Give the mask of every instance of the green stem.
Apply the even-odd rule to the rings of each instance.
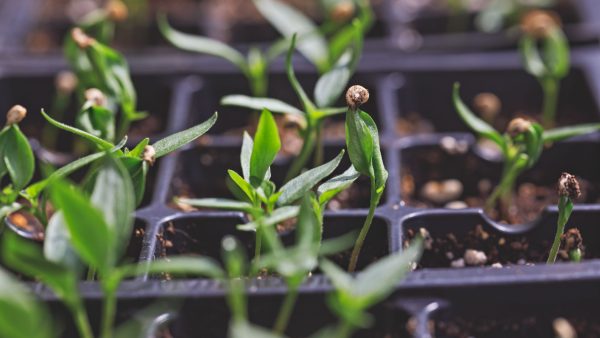
[[[116,298],[116,289],[104,287],[104,297],[103,310],[101,330],[101,338],[114,338],[113,331],[114,321],[116,313],[116,304],[117,306]]]
[[[75,322],[80,335],[83,338],[94,338],[92,331],[86,312],[81,302],[77,302],[77,304],[74,304],[71,308],[71,310],[75,319]]]
[[[59,121],[63,121],[64,114],[69,104],[70,98],[70,94],[66,94],[59,92],[55,96],[51,111],[53,118]],[[42,132],[42,138],[41,136],[42,143],[50,149],[56,149],[57,145],[57,141],[59,129],[49,124],[46,124]]]
[[[556,117],[556,112],[558,99],[558,95],[560,84],[558,80],[552,77],[546,77],[541,80],[541,84],[543,89],[544,95],[543,110],[542,123],[544,128],[550,128],[554,126]]]
[[[547,264],[553,264],[556,260],[557,255],[560,247],[561,237],[564,232],[565,226],[570,216],[572,209],[572,203],[567,196],[561,196],[559,202],[558,206],[559,210],[559,214],[557,224],[557,229],[553,243],[547,260]]]
[[[369,210],[368,215],[365,221],[353,248],[348,269],[348,272],[354,272],[356,268],[357,262],[363,245],[373,220],[375,211],[381,197],[382,192],[378,193],[376,192],[374,178],[371,178],[371,198]]]
[[[258,227],[257,228],[256,233],[255,250],[254,259],[258,260],[260,257],[261,250],[262,244],[262,230],[260,226]]]
[[[505,166],[502,173],[502,177],[500,182],[486,201],[484,209],[488,211],[492,210],[496,205],[499,198],[501,202],[501,217],[506,216],[506,213],[511,203],[512,195],[517,178],[519,175],[525,168],[517,165],[516,160],[509,160]]]
[[[297,299],[298,293],[298,286],[291,286],[287,293],[282,306],[276,320],[273,330],[279,334],[283,334],[285,331],[294,308],[295,303]]]
[[[353,326],[347,321],[345,320],[339,324],[337,329],[336,331],[335,338],[347,338],[351,336],[353,330]]]
[[[315,147],[315,135],[314,128],[309,121],[305,134],[304,142],[300,153],[295,159],[292,164],[286,176],[285,181],[286,182],[293,178],[297,176],[305,166],[307,162]]]

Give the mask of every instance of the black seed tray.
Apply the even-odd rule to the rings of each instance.
[[[457,210],[408,206],[409,196],[404,194],[402,178],[406,171],[423,174],[423,178],[415,177],[414,186],[422,185],[430,168],[418,156],[429,151],[439,152],[448,178],[466,179],[476,176],[497,179],[499,163],[479,153],[474,138],[459,121],[450,104],[451,83],[458,79],[463,85],[463,95],[467,101],[479,91],[493,91],[500,96],[508,113],[517,110],[533,113],[539,105],[539,90],[536,82],[521,70],[517,53],[502,52],[486,54],[407,55],[366,53],[353,83],[362,83],[371,89],[371,101],[365,109],[373,114],[380,127],[384,159],[390,175],[384,201],[377,211],[373,229],[368,237],[360,267],[389,253],[400,251],[412,232],[426,226],[433,238],[453,233],[459,240],[479,225],[492,238],[527,239],[532,250],[544,251],[552,237],[557,215],[557,207],[549,206],[533,223],[511,226],[498,224],[475,208]],[[171,198],[186,189],[197,197],[226,196],[222,185],[226,169],[237,169],[240,137],[222,134],[229,128],[242,127],[243,112],[217,105],[221,95],[243,92],[246,82],[230,67],[217,60],[178,54],[129,58],[141,103],[161,121],[161,128],[152,139],[181,130],[208,117],[215,109],[220,111],[220,119],[208,138],[158,161],[149,183],[147,200],[136,213],[138,234],[143,229],[143,235],[132,240],[128,257],[143,262],[184,253],[207,255],[218,259],[219,244],[223,235],[234,234],[252,252],[252,238],[234,227],[245,219],[241,213],[212,211],[181,212],[173,207]],[[533,265],[508,264],[503,268],[486,267],[454,269],[425,262],[400,285],[394,294],[373,310],[377,321],[373,328],[356,334],[362,337],[431,337],[432,326],[439,337],[452,337],[451,325],[492,338],[481,331],[490,325],[489,318],[525,319],[539,315],[539,320],[532,324],[530,320],[517,328],[526,331],[493,331],[518,336],[545,337],[555,316],[572,319],[586,329],[594,322],[595,304],[600,296],[597,285],[600,280],[600,248],[595,224],[600,218],[600,204],[577,204],[568,227],[578,227],[583,233],[589,259],[579,264]],[[173,302],[179,310],[169,324],[174,337],[223,337],[226,331],[228,315],[224,299],[225,288],[217,282],[198,279],[177,279],[166,283],[161,275],[152,275],[125,282],[119,292],[119,319],[124,320],[144,306],[160,300]],[[30,124],[40,126],[35,110],[50,105],[52,76],[66,66],[58,59],[21,58],[0,61],[0,110],[18,102],[31,108]],[[553,182],[564,169],[570,171],[597,186],[600,182],[599,135],[593,134],[556,145],[545,153],[539,165],[525,174],[525,179],[544,184]],[[573,51],[573,74],[565,80],[559,106],[577,113],[577,121],[599,121],[600,67],[598,50],[590,49]],[[318,271],[302,285],[300,299],[287,333],[293,337],[304,337],[335,318],[325,307],[326,295],[333,288]],[[251,320],[270,327],[286,289],[279,278],[248,280]],[[348,209],[326,212],[324,237],[334,237],[359,229],[366,215],[365,202],[360,199]],[[397,129],[397,120],[413,110],[434,121],[438,132],[410,134]],[[281,60],[274,65],[271,86],[275,97],[292,100]],[[101,293],[96,283],[82,283],[81,287],[92,314],[99,311]],[[68,315],[49,290],[37,283],[31,287],[68,322]],[[467,152],[455,154],[442,150],[441,141],[448,136],[467,145]],[[298,58],[299,78],[308,85],[317,77],[309,66]],[[333,157],[344,145],[341,139],[326,141],[326,158]],[[280,180],[290,159],[280,158],[273,166],[273,179]],[[346,258],[343,254],[330,258],[343,266]],[[358,195],[365,185],[360,182],[356,184]],[[72,327],[67,327],[66,337],[74,335]],[[475,169],[463,166],[467,163],[476,163]],[[516,307],[520,311],[502,317]],[[506,327],[505,323],[494,323],[495,327]],[[282,234],[284,240],[293,234]],[[592,190],[597,199],[598,190]]]

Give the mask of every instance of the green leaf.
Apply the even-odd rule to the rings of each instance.
[[[339,193],[344,190],[348,188],[354,181],[360,177],[360,173],[351,165],[345,172],[340,175],[336,176],[325,182],[318,187],[317,192],[320,204],[323,205],[327,203]]]
[[[14,338],[28,338],[32,337],[47,338],[53,337],[53,328],[49,312],[43,304],[35,299],[30,290],[18,282],[7,272],[0,268],[0,314],[0,336]]]
[[[334,286],[336,290],[344,291],[348,291],[352,288],[353,280],[352,276],[340,268],[335,264],[328,260],[324,259],[320,263],[320,268],[323,272],[329,279]]]
[[[296,34],[294,34],[291,39],[291,43],[286,56],[286,73],[289,81],[294,91],[298,97],[302,104],[305,112],[310,115],[311,112],[315,110],[315,106],[306,93],[302,87],[297,79],[294,71],[293,64],[292,60],[294,52],[294,48],[296,43]]]
[[[228,170],[229,177],[232,184],[228,185],[231,192],[239,199],[244,200],[251,203],[255,200],[254,188],[236,172],[232,170]]]
[[[139,263],[127,265],[119,268],[118,273],[121,279],[146,274],[156,274],[167,273],[172,275],[187,276],[201,276],[219,279],[224,277],[224,273],[218,263],[209,257],[189,256],[182,255],[182,256],[171,257],[168,259],[161,259],[145,263]]]
[[[3,157],[3,161],[7,169],[13,184],[16,190],[20,190],[26,186],[32,178],[34,173],[35,162],[33,153],[27,139],[20,130],[18,126],[14,124],[8,128],[2,138],[4,144]]]
[[[307,171],[286,183],[280,190],[281,194],[276,202],[280,206],[292,203],[298,200],[323,179],[328,176],[337,168],[343,157],[345,151],[343,149],[334,159],[320,166]]]
[[[228,337],[231,338],[284,338],[284,336],[277,334],[270,330],[251,324],[246,321],[236,320],[232,321],[231,320]]]
[[[260,118],[255,136],[250,163],[250,183],[255,187],[259,187],[262,183],[269,168],[281,147],[281,142],[279,137],[277,125],[271,113],[267,109],[263,110]]]
[[[58,211],[52,215],[46,228],[43,249],[44,256],[48,261],[62,266],[72,271],[77,272],[78,275],[83,272],[84,267],[76,251],[71,244],[71,237],[64,219],[62,212]]]
[[[149,167],[148,162],[144,161],[138,157],[130,157],[128,156],[119,158],[119,160],[123,165],[127,171],[131,181],[133,187],[135,199],[135,206],[137,207],[142,201],[144,196],[147,174]]]
[[[379,141],[379,136],[377,127],[374,121],[369,114],[363,111],[359,111],[360,117],[365,123],[369,130],[371,134],[371,138],[373,141],[373,148],[372,167],[375,180],[376,188],[377,192],[381,194],[381,192],[385,186],[388,177],[388,173],[384,165],[383,159],[380,148]]]
[[[264,17],[286,38],[291,38],[294,34],[298,34],[301,38],[298,43],[298,50],[322,72],[328,67],[328,53],[327,42],[323,36],[318,32],[318,27],[315,26],[310,19],[300,12],[293,8],[279,1],[273,0],[254,0],[255,5]]]
[[[272,226],[297,216],[299,212],[299,206],[285,206],[274,210],[269,216],[265,217],[260,221],[260,225],[265,227]],[[238,230],[247,231],[256,231],[259,225],[259,221],[254,221],[241,225],[237,226]]]
[[[352,73],[349,67],[350,58],[348,54],[347,58],[342,58],[335,67],[320,77],[314,89],[314,96],[317,107],[322,108],[329,107],[337,101],[344,91]]]
[[[115,135],[115,117],[112,111],[104,107],[86,103],[82,111],[78,113],[77,120],[78,126],[85,131],[100,138],[105,140],[114,141]]]
[[[600,130],[600,123],[592,123],[588,124],[582,124],[573,126],[563,127],[543,131],[543,138],[544,142],[556,142],[577,136],[591,133]]]
[[[349,108],[346,114],[346,118],[345,122],[346,126],[346,144],[351,162],[355,169],[362,174],[371,177],[372,175],[372,164],[374,148],[374,141],[370,132],[369,128],[364,121],[360,117],[358,111],[355,111]]]
[[[248,69],[244,56],[236,50],[221,42],[216,40],[175,31],[169,24],[165,15],[160,13],[157,17],[158,26],[164,37],[177,47],[184,50],[211,55],[223,58],[238,67],[242,72],[247,73]]]
[[[156,153],[155,157],[159,158],[193,141],[207,132],[215,123],[217,120],[218,114],[216,111],[213,116],[206,121],[193,127],[171,135],[158,141],[152,145],[154,148]]]
[[[30,241],[23,239],[17,235],[12,233],[8,233],[3,237],[2,248],[2,254],[7,265],[16,271],[24,274],[29,277],[39,279],[50,287],[57,295],[61,299],[69,306],[76,304],[81,301],[77,288],[78,278],[77,271],[72,270],[68,267],[44,259],[44,255],[40,246]]]
[[[180,301],[176,300],[161,300],[138,311],[129,319],[125,322],[121,324],[115,329],[114,338],[146,338],[151,337],[159,332],[163,325],[167,325],[168,321],[172,319],[181,306]]]
[[[244,180],[249,183],[250,181],[250,174],[251,160],[253,148],[254,143],[252,137],[244,130],[243,137],[243,141],[241,150],[240,159],[242,170]]]
[[[149,138],[145,138],[137,144],[128,154],[128,156],[132,157],[139,158],[142,156],[145,146],[149,144]]]
[[[296,108],[280,100],[269,98],[258,98],[242,95],[229,95],[221,98],[221,105],[230,106],[236,106],[248,108],[254,110],[260,110],[267,109],[274,113],[293,114],[301,116],[304,116],[304,113]]]
[[[548,71],[544,62],[537,48],[537,44],[536,39],[528,35],[525,35],[521,38],[519,46],[524,65],[525,70],[535,77],[540,78],[544,76]]]
[[[104,152],[97,152],[99,153],[91,154],[76,160],[66,165],[55,171],[47,178],[43,180],[37,182],[29,186],[25,191],[29,197],[34,198],[38,196],[53,179],[63,178],[77,170],[105,156],[107,154]],[[120,149],[115,147],[110,152],[115,152]]]
[[[412,269],[412,264],[420,259],[423,249],[423,240],[417,237],[408,248],[401,252],[390,255],[375,262],[359,273],[353,283],[350,291],[353,296],[365,299],[367,307],[373,305],[386,297],[392,292],[397,285]]]
[[[108,155],[104,161],[103,165],[97,173],[94,188],[90,200],[95,207],[102,212],[104,220],[108,226],[111,239],[107,244],[114,245],[110,249],[117,254],[116,259],[118,259],[125,249],[131,236],[133,228],[133,214],[135,207],[135,196],[133,186],[129,174],[120,162]]]
[[[549,35],[545,40],[544,49],[544,59],[548,69],[551,73],[552,76],[559,79],[564,77],[568,74],[570,67],[570,58],[568,41],[564,34],[560,28],[556,28],[551,31]]]
[[[498,145],[504,154],[506,153],[507,146],[504,139],[500,133],[495,130],[488,124],[476,116],[462,101],[459,93],[460,87],[459,83],[455,83],[453,89],[453,102],[456,110],[463,121],[477,134],[490,140]]]
[[[115,146],[113,144],[98,137],[89,133],[74,127],[64,124],[53,119],[48,115],[47,115],[42,108],[41,113],[46,120],[51,124],[56,127],[79,136],[87,140],[96,145],[99,149],[104,150],[109,150]]]
[[[322,237],[322,225],[320,207],[313,194],[309,193],[303,197],[300,207],[296,229],[296,234],[297,238],[296,242],[298,247],[314,252],[315,260],[318,253]]]
[[[54,180],[50,187],[50,193],[51,199],[55,207],[62,211],[68,228],[71,235],[71,241],[73,246],[84,261],[91,266],[98,269],[101,275],[107,275],[108,270],[113,267],[116,261],[116,254],[114,249],[116,244],[110,227],[104,219],[103,213],[93,205],[83,192],[68,184],[59,180]]]
[[[195,207],[217,209],[228,210],[243,211],[248,213],[254,210],[254,206],[250,203],[233,200],[218,198],[189,199],[185,198],[178,198],[177,202],[189,205]]]

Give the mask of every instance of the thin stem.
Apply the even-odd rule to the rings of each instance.
[[[116,290],[109,288],[104,287],[104,296],[103,311],[101,331],[101,338],[113,338],[113,328],[116,311],[116,304],[117,306],[116,297]]]
[[[61,92],[58,92],[55,97],[51,110],[53,118],[59,121],[63,121],[64,114],[69,104],[71,94],[65,94]],[[49,124],[46,124],[42,132],[42,144],[46,145],[50,149],[56,150],[59,129]]]
[[[79,302],[71,307],[71,310],[75,319],[76,325],[80,335],[83,338],[93,338],[92,330],[85,310],[81,302]]]
[[[509,160],[502,173],[502,177],[500,182],[486,201],[484,208],[488,211],[492,210],[496,205],[499,198],[501,202],[501,217],[507,215],[507,211],[511,203],[512,195],[517,178],[519,175],[525,168],[519,165],[517,165],[516,160]]]
[[[259,225],[256,230],[255,252],[254,256],[256,257],[254,259],[258,260],[260,257],[262,242],[262,230],[260,226],[261,225]]]
[[[359,234],[352,252],[348,269],[348,272],[354,272],[356,268],[357,262],[363,245],[373,220],[375,211],[381,197],[382,192],[377,193],[375,190],[375,186],[374,177],[371,180],[371,198],[369,210],[367,217]]]
[[[295,303],[297,299],[298,293],[298,288],[295,286],[291,286],[287,293],[277,318],[273,329],[276,333],[280,334],[284,333],[294,308]]]
[[[300,154],[296,157],[291,166],[286,176],[286,182],[295,177],[299,174],[304,167],[313,151],[315,147],[315,138],[314,128],[310,122],[309,123],[305,132],[305,136],[302,148]]]
[[[541,84],[543,89],[544,95],[543,110],[542,123],[544,128],[550,128],[554,126],[556,117],[556,112],[558,99],[558,95],[560,84],[558,80],[552,77],[546,77],[541,80]]]
[[[348,338],[352,334],[353,326],[347,321],[345,320],[339,324],[337,329],[336,331],[335,338]]]
[[[564,232],[565,226],[570,216],[572,209],[572,203],[567,196],[561,196],[559,202],[558,206],[559,210],[559,214],[557,224],[557,229],[553,243],[547,260],[547,264],[553,264],[556,260],[557,255],[559,250],[562,236]]]

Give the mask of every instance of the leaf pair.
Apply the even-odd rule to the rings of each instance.
[[[25,135],[22,133],[17,124],[13,124],[5,127],[0,132],[0,178],[8,174],[15,190],[18,191],[24,188],[32,178],[35,170],[35,162],[33,152]]]
[[[135,147],[131,150],[126,149],[121,150],[125,143],[126,138],[119,145],[115,145],[110,142],[83,130],[64,124],[53,119],[42,110],[41,113],[46,120],[56,127],[74,134],[81,137],[95,145],[100,150],[105,151],[109,151],[115,155],[127,171],[134,185],[134,190],[136,198],[136,205],[140,204],[143,197],[145,185],[145,181],[148,169],[148,161],[142,158],[144,150],[149,143],[149,139],[144,139]],[[203,123],[185,130],[166,137],[152,144],[155,153],[153,158],[157,159],[184,146],[206,133],[216,122],[218,115],[216,112],[213,116]],[[98,159],[102,155],[96,154],[92,154],[78,160],[68,165],[63,169],[57,171],[55,176],[59,175],[62,177],[81,167]],[[34,197],[44,189],[47,184],[46,179],[28,188],[27,192],[29,196]]]
[[[321,268],[334,285],[335,292],[328,296],[328,303],[331,309],[343,320],[355,326],[363,326],[368,324],[365,312],[368,308],[379,302],[389,295],[412,268],[412,264],[420,259],[423,249],[422,239],[418,238],[406,249],[402,252],[385,257],[370,265],[354,277],[327,260],[323,260],[320,264]]]

